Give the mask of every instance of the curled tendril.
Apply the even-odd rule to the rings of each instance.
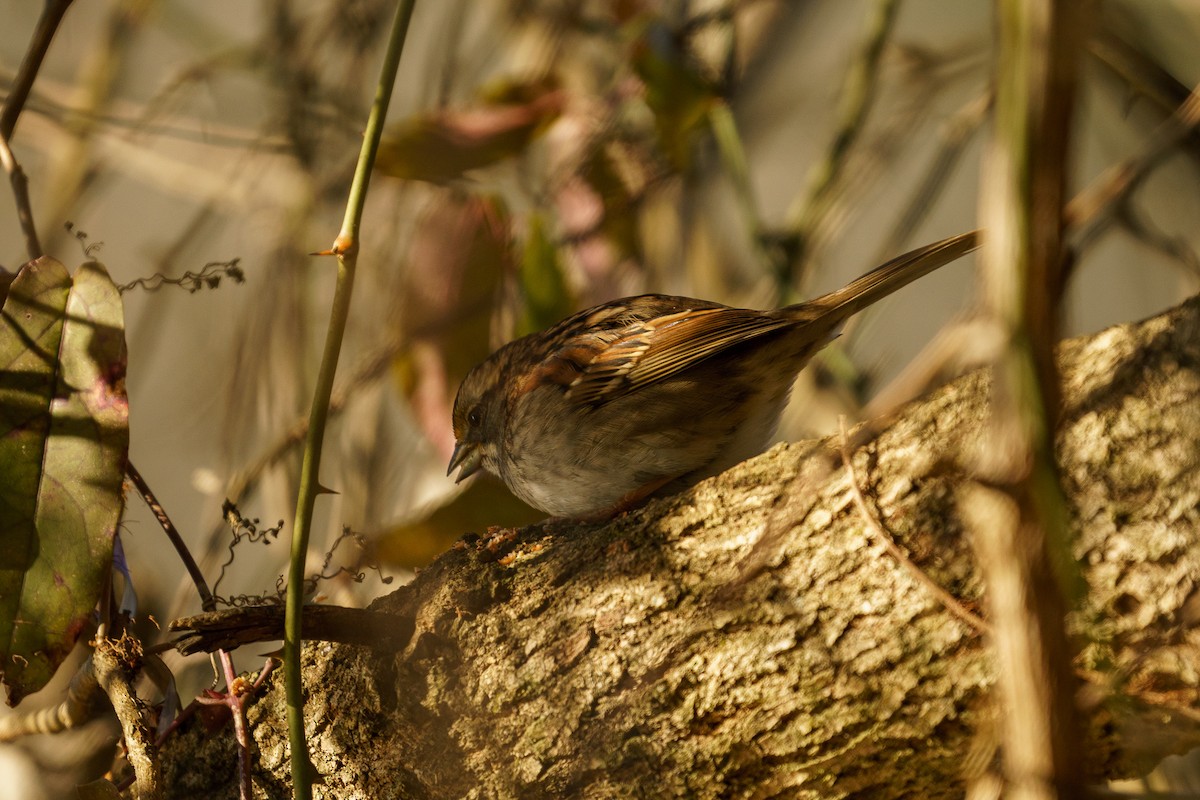
[[[140,278],[117,287],[121,293],[137,288],[153,293],[166,285],[177,286],[187,290],[190,294],[205,289],[217,289],[223,278],[228,278],[238,284],[245,283],[245,274],[240,265],[240,259],[236,258],[226,262],[209,262],[198,272],[189,271],[177,278],[168,277],[160,273],[156,273],[148,278]]]
[[[285,584],[282,574],[277,578],[274,593],[255,595],[247,594],[224,596],[218,594],[217,590],[234,560],[236,547],[243,543],[260,543],[269,544],[278,537],[284,524],[282,520],[274,527],[261,528],[261,519],[245,517],[232,501],[226,500],[221,510],[232,533],[227,548],[228,556],[212,589],[214,599],[218,604],[230,607],[279,604],[283,602]],[[352,541],[364,555],[369,549],[366,538],[345,525],[341,533],[326,552],[320,570],[305,579],[305,593],[311,595],[315,593],[320,582],[344,576],[357,583],[365,581],[367,570],[375,572],[384,585],[392,584],[393,578],[384,574],[381,565],[376,561],[363,558],[358,559],[355,566],[342,566],[330,568],[334,555],[344,542]]]

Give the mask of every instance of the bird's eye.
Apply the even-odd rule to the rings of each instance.
[[[469,425],[476,426],[480,424],[481,418],[480,412],[476,409],[469,412],[467,416],[467,421]]]

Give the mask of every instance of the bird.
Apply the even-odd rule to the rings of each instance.
[[[836,337],[847,318],[920,277],[971,252],[979,246],[979,230],[931,243],[892,259],[845,286],[813,300],[770,310],[743,309],[681,296],[646,294],[609,301],[572,315],[550,327],[505,344],[467,374],[457,392],[451,417],[456,441],[446,476],[458,469],[457,483],[482,470],[500,479],[514,495],[555,518],[601,518],[635,507],[653,496],[674,494],[763,451],[772,440],[795,378],[813,355]]]

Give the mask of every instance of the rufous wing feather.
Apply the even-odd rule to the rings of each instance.
[[[714,307],[684,311],[631,325],[588,362],[567,389],[567,397],[578,404],[593,404],[605,402],[683,371],[715,354],[749,340],[796,325],[792,320],[772,316],[756,311],[723,307]]]

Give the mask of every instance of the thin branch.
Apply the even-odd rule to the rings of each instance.
[[[1113,221],[1123,222],[1132,234],[1148,245],[1178,260],[1195,273],[1200,274],[1200,260],[1183,239],[1169,236],[1155,229],[1128,203],[1133,192],[1160,163],[1200,128],[1200,87],[1199,83],[1166,121],[1155,130],[1136,153],[1110,168],[1071,199],[1064,213],[1066,226],[1072,230],[1077,257]],[[863,417],[870,418],[881,414],[930,386],[936,373],[943,365],[954,364],[957,368],[992,358],[996,347],[994,327],[980,319],[967,324],[977,327],[978,333],[940,337],[920,358],[924,359],[920,368],[910,365],[889,391],[880,391],[864,409]],[[960,136],[971,131],[975,113],[980,111],[978,98],[959,111],[947,126],[945,136],[951,149],[961,143]],[[907,226],[898,226],[892,235],[893,240]],[[928,176],[940,175],[943,170],[935,168]],[[914,211],[920,207],[914,203],[909,207]]]
[[[229,653],[223,650],[218,653],[227,689],[224,700],[231,714],[237,744],[239,785],[240,800],[251,800],[253,793],[251,778],[251,751],[245,705],[242,699],[246,687],[236,674]]]
[[[918,354],[908,361],[896,376],[878,391],[862,408],[861,419],[872,420],[892,413],[904,404],[926,394],[932,389],[966,372],[994,362],[1003,345],[1002,333],[994,322],[973,312],[948,321]]]
[[[1094,32],[1088,42],[1089,54],[1112,73],[1123,85],[1124,91],[1129,95],[1128,104],[1133,105],[1133,96],[1143,98],[1156,110],[1169,115],[1188,97],[1191,88],[1181,82],[1150,54],[1144,53],[1126,39],[1132,29],[1117,15],[1101,14],[1100,30]],[[1189,149],[1196,151],[1200,146],[1200,137],[1193,132]]]
[[[184,564],[200,596],[202,605],[205,611],[213,611],[216,607],[214,598],[200,569],[173,523],[153,493],[148,484],[130,460],[126,466],[126,474],[144,501],[153,513]]]
[[[92,658],[98,682],[105,690],[121,725],[128,760],[135,773],[134,796],[137,800],[153,800],[162,796],[162,780],[153,737],[142,715],[142,705],[133,689],[132,680],[140,664],[141,656],[140,642],[124,635],[121,639],[101,639],[96,642]]]
[[[984,635],[991,635],[994,631],[987,622],[971,611],[959,600],[943,588],[924,571],[908,558],[867,505],[859,484],[848,439],[844,416],[839,416],[839,424],[841,437],[840,448],[854,502],[860,514],[876,538],[911,577],[926,588],[945,608]]]
[[[200,697],[193,701],[167,726],[161,731],[156,740],[156,745],[160,746],[194,715],[199,707],[213,704]],[[255,694],[261,690],[270,674],[276,669],[279,663],[278,659],[268,655],[263,667],[252,682],[247,687],[247,680],[235,679],[240,690],[244,690],[249,694]],[[169,642],[157,645],[154,649],[163,650],[175,647],[179,649],[177,643]],[[219,652],[219,648],[210,648],[207,652]],[[282,618],[280,618],[279,631],[282,632]],[[223,612],[212,612],[217,615]],[[279,635],[273,638],[278,639]]]
[[[42,13],[39,19],[33,36],[19,68],[11,90],[0,113],[0,139],[11,139],[18,119],[23,109],[41,65],[62,19],[71,4],[72,0],[45,0]]]
[[[1064,213],[1066,225],[1073,230],[1076,257],[1093,242],[1108,225],[1115,221],[1124,223],[1129,232],[1149,246],[1181,262],[1193,273],[1200,274],[1200,257],[1188,247],[1184,239],[1168,236],[1148,222],[1129,202],[1133,192],[1157,166],[1200,128],[1200,87],[1200,83],[1166,121],[1155,130],[1136,153],[1110,168],[1071,199]],[[864,407],[863,417],[868,419],[882,414],[927,389],[943,366],[952,366],[955,372],[993,358],[998,346],[995,326],[983,320],[965,322],[976,330],[969,335],[960,332],[941,335],[893,381],[893,385],[881,391]],[[961,145],[963,135],[969,134],[979,112],[991,107],[990,93],[986,107],[981,108],[982,98],[977,98],[957,112],[944,130],[948,148],[953,150]],[[902,220],[925,205],[926,188],[916,194],[921,203],[913,202]],[[947,169],[936,165],[923,184],[929,188]],[[903,223],[893,230],[891,241],[901,236],[910,223]]]
[[[738,206],[753,249],[759,262],[773,274],[779,274],[787,269],[783,253],[779,248],[773,246],[764,234],[764,226],[761,213],[753,190],[747,158],[732,109],[725,101],[713,103],[708,113],[709,126],[717,146],[726,174],[733,185]]]
[[[839,113],[840,121],[825,159],[814,168],[804,195],[788,214],[788,227],[794,247],[777,278],[781,298],[788,303],[797,268],[803,264],[811,247],[811,239],[819,222],[830,209],[832,193],[847,165],[851,151],[863,132],[867,115],[873,103],[878,82],[882,52],[891,34],[898,6],[898,0],[875,0],[867,34],[847,77],[842,106]]]
[[[937,199],[947,186],[947,179],[965,151],[966,147],[988,118],[994,99],[993,93],[990,89],[972,98],[941,125],[939,132],[941,146],[917,189],[912,195],[905,209],[885,240],[881,253],[885,254],[880,263],[892,253],[901,251],[905,243],[934,206]]]
[[[108,5],[108,13],[98,30],[96,46],[89,49],[88,58],[79,60],[75,84],[74,96],[83,114],[72,117],[65,126],[69,136],[55,151],[55,178],[45,191],[46,218],[53,220],[66,219],[85,199],[101,173],[100,166],[94,157],[97,110],[110,102],[131,52],[138,32],[156,5],[152,0],[117,0]],[[56,229],[52,229],[50,250],[55,248]]]
[[[1114,210],[1120,206],[1151,172],[1200,126],[1200,84],[1198,84],[1172,115],[1154,130],[1135,154],[1108,169],[1067,204],[1064,216],[1067,227],[1072,229],[1080,248],[1091,242],[1107,222]]]
[[[9,175],[19,219],[20,226],[25,237],[27,254],[31,260],[41,257],[43,252],[37,233],[28,192],[28,183],[26,175],[10,149],[8,138],[0,133],[0,163]]]
[[[178,636],[170,643],[183,655],[235,649],[249,644],[279,640],[283,636],[284,610],[278,603],[223,609],[173,620],[168,625],[168,631]],[[404,649],[409,643],[415,630],[414,617],[391,613],[321,604],[310,604],[305,608],[303,636],[307,640],[331,641],[367,647],[378,653],[393,653]]]
[[[1194,275],[1200,275],[1200,258],[1184,237],[1169,235],[1156,225],[1150,218],[1131,203],[1126,202],[1116,211],[1115,218],[1120,221],[1125,229],[1146,246],[1159,251],[1183,265]]]

